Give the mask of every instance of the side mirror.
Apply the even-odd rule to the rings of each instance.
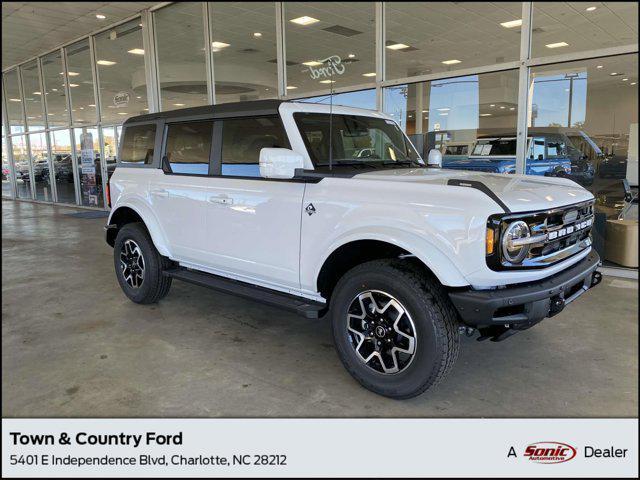
[[[441,168],[442,166],[442,154],[439,150],[435,149],[431,149],[429,152],[428,156],[427,165],[428,167],[437,168]]]
[[[304,161],[303,156],[289,149],[283,148],[261,148],[259,159],[260,175],[264,178],[285,178],[289,179],[294,177],[296,169],[304,169]]]

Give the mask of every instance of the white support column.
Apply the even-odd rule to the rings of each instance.
[[[286,54],[284,8],[283,2],[275,2],[276,20],[277,62],[278,94],[279,98],[285,98],[287,94],[287,89]]]
[[[101,121],[102,101],[99,85],[100,83],[99,76],[99,72],[97,68],[97,58],[95,50],[95,36],[90,36],[89,38],[91,62],[92,66],[92,72],[94,76],[94,92],[96,108],[97,128],[98,140],[100,156],[100,175],[101,179],[103,196],[103,207],[108,209],[106,197],[107,182],[106,175],[106,164],[103,145]]]
[[[211,27],[210,17],[213,13],[211,7],[210,2],[202,2],[204,30],[205,44],[204,48],[205,52],[206,77],[208,100],[209,104],[214,105],[216,104],[215,95],[215,86],[214,65],[212,44],[213,40],[213,34]]]
[[[45,94],[46,94],[42,68],[42,57],[38,57],[37,61],[41,99],[45,130],[44,132],[46,141],[48,163],[49,167],[49,180],[51,191],[52,200],[54,203],[58,201],[57,192],[57,187],[55,179],[55,171],[49,135],[48,112],[47,105],[45,99]]]
[[[376,87],[376,106],[377,110],[382,111],[384,107],[384,92],[382,87],[382,83],[385,79],[385,45],[386,41],[384,24],[385,16],[385,6],[384,2],[375,2],[375,35]]]
[[[5,136],[7,160],[9,165],[9,178],[11,190],[11,198],[15,199],[17,196],[16,175],[15,175],[11,136],[9,136],[10,128],[6,106],[6,94],[4,88],[4,76],[3,74],[1,87],[2,95],[2,115],[3,123],[5,126]]]
[[[154,113],[160,111],[160,88],[157,65],[157,53],[155,37],[155,28],[153,20],[152,12],[148,10],[141,11],[142,34],[143,38],[143,46],[145,53],[144,57],[145,79],[147,87],[147,101],[149,112]]]
[[[530,57],[531,45],[532,2],[523,2],[522,9],[522,19],[519,73],[518,90],[517,140],[516,151],[516,173],[524,174],[526,169],[527,139],[527,120],[529,113],[529,87],[530,69],[527,63]]]
[[[29,172],[31,197],[32,201],[37,199],[36,193],[35,180],[31,155],[30,136],[28,133],[27,114],[26,116],[25,98],[22,77],[22,65],[17,70],[18,82],[21,104],[22,117],[25,130],[25,141],[27,152],[27,161]]]
[[[72,170],[74,178],[74,187],[76,202],[77,205],[81,205],[80,177],[78,173],[77,160],[77,154],[75,146],[75,137],[73,128],[69,128],[70,140],[72,159]],[[68,61],[65,48],[61,48],[61,55],[63,63],[63,70],[65,82],[65,93],[67,102],[68,124],[71,125],[72,121],[71,113],[72,107],[72,103],[69,84],[68,69]]]

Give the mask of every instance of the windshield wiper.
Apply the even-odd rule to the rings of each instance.
[[[342,159],[336,160],[332,160],[332,165],[337,166],[335,165],[348,166],[360,166],[372,168],[379,168],[382,162],[365,162],[360,160]],[[330,165],[329,163],[324,163],[317,165],[325,167]]]
[[[407,160],[387,161],[383,161],[382,164],[385,165],[414,165],[418,167],[423,168],[425,167],[425,165],[420,163],[419,161],[410,159],[405,159]]]

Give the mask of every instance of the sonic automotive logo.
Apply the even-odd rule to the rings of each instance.
[[[526,448],[524,455],[530,461],[538,463],[553,464],[566,462],[575,458],[577,453],[576,449],[572,446],[565,443],[546,441],[529,444]]]

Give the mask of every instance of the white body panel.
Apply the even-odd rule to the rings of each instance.
[[[485,288],[537,280],[559,272],[585,257],[590,249],[546,269],[496,272],[488,268],[485,259],[485,238],[487,217],[505,212],[493,198],[474,188],[446,185],[449,179],[481,181],[513,212],[528,212],[564,206],[593,199],[593,195],[577,184],[567,179],[493,174],[436,169],[410,168],[373,171],[348,178],[328,177],[317,183],[284,180],[166,175],[160,169],[117,168],[110,181],[113,212],[122,206],[131,207],[143,218],[160,253],[186,266],[318,300],[317,277],[326,259],[340,246],[359,240],[380,240],[400,247],[419,258],[445,286]],[[305,169],[314,169],[293,117],[294,111],[329,112],[326,105],[282,103],[280,112],[293,151],[302,155]],[[334,107],[334,113],[354,114],[393,120],[382,113],[345,107]],[[316,212],[310,215],[304,210],[312,202]]]

